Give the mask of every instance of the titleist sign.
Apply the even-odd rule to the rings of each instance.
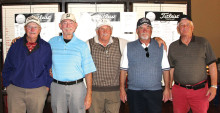
[[[165,13],[161,13],[161,15],[160,19],[164,19],[162,18],[167,19],[175,19],[180,17],[180,15],[179,14]]]
[[[115,15],[104,14],[103,13],[102,18],[107,19],[113,19],[117,16]]]
[[[24,20],[28,17],[33,15],[34,16],[38,17],[41,23],[48,22],[54,22],[55,18],[55,14],[53,13],[28,13],[24,14],[15,14],[15,21],[17,16],[18,16],[22,19]],[[18,23],[16,20],[15,23]]]
[[[42,20],[44,19],[49,20],[53,17],[51,15],[47,15],[43,16],[44,15],[39,15],[38,18]]]
[[[145,12],[146,17],[148,14],[149,17],[147,18],[153,18],[153,21],[178,21],[178,19],[179,19],[182,14],[183,16],[183,13],[181,12]]]
[[[94,22],[95,21],[101,19],[107,19],[113,22],[114,21],[120,21],[120,12],[98,12],[94,13],[92,12],[88,12],[88,14],[90,14]]]

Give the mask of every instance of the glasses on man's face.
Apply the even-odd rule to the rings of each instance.
[[[36,30],[40,27],[36,26],[29,26],[28,24],[27,29],[29,30],[33,29]]]
[[[146,53],[146,57],[149,58],[149,54],[148,47],[145,48]]]

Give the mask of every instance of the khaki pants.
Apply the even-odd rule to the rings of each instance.
[[[37,88],[32,88],[30,89],[18,87],[11,84],[11,85],[8,86],[6,91],[7,91],[8,112],[9,113],[26,113],[27,110],[27,113],[43,113],[43,109],[45,104],[45,102],[48,92],[46,88],[46,86],[44,86]]]
[[[98,91],[93,91],[92,94],[92,104],[89,110],[89,113],[119,113],[120,105],[121,101],[120,100],[120,92],[118,91],[101,92]]]

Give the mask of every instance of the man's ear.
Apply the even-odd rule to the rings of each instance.
[[[97,29],[95,30],[97,35],[98,35],[99,31],[98,33],[99,28],[95,28]]]
[[[194,25],[192,25],[192,33],[194,30]]]
[[[178,25],[177,28],[176,28],[178,33],[180,34],[179,27]]]
[[[61,29],[61,25],[62,26],[60,22],[59,24],[59,28]]]
[[[78,23],[76,23],[76,29],[78,27]]]

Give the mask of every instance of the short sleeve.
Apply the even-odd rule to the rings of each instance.
[[[209,65],[213,63],[214,62],[216,62],[216,57],[213,50],[212,49],[210,44],[207,40],[206,42],[206,46],[205,44],[206,48],[206,64]]]

